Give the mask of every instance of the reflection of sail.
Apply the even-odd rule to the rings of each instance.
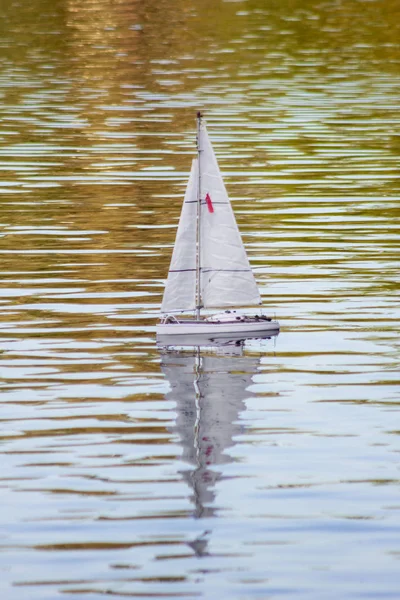
[[[175,402],[177,411],[176,426],[183,448],[183,460],[191,465],[188,469],[182,472],[183,477],[193,491],[192,499],[195,505],[194,516],[198,518],[213,516],[214,512],[213,504],[215,496],[214,486],[222,474],[214,469],[215,465],[231,462],[233,460],[225,451],[234,445],[234,436],[241,432],[239,417],[241,411],[245,410],[244,399],[252,395],[246,389],[251,383],[259,361],[258,357],[242,356],[228,356],[168,353],[162,355],[162,369],[172,388],[166,398]]]

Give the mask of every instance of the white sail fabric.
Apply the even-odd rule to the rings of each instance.
[[[194,310],[196,305],[196,249],[198,172],[198,161],[194,158],[186,191],[178,228],[161,309],[164,313],[188,310]]]
[[[207,308],[212,308],[234,306],[248,306],[261,304],[261,298],[243,244],[212,146],[207,133],[206,127],[203,120],[200,127],[199,143],[200,149],[200,180],[201,184],[200,195],[201,200],[200,213],[200,254],[201,278],[200,285],[202,305]]]

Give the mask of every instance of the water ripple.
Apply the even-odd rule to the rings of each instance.
[[[400,191],[398,169],[399,21],[397,2],[329,3],[225,0],[202,7],[190,0],[152,3],[67,0],[61,3],[34,2],[4,7],[0,83],[0,197],[0,370],[2,462],[2,572],[8,600],[52,598],[61,593],[75,597],[229,598],[294,596],[303,599],[398,596],[399,518],[398,414],[399,408],[398,220]],[[155,346],[155,326],[195,141],[195,112],[203,109],[267,312],[280,320],[283,332],[275,339],[249,342],[244,352],[160,353]]]

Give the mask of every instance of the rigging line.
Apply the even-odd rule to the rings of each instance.
[[[201,273],[219,273],[219,272],[223,273],[227,273],[231,272],[233,273],[248,272],[252,272],[252,269],[217,269],[209,268],[203,267],[205,268],[200,268]],[[176,273],[195,272],[198,270],[194,268],[190,268],[192,269],[169,269],[168,273]]]
[[[224,205],[228,205],[228,203],[226,202],[218,201],[214,201],[213,199],[213,205],[215,204]],[[198,203],[198,200],[192,200],[188,201],[185,201],[184,204],[197,203]],[[204,199],[200,199],[200,203],[203,205],[206,205],[206,201]]]
[[[252,268],[246,269],[216,269],[204,267],[200,267],[201,272],[205,273],[214,272],[252,272]],[[169,269],[168,273],[172,273],[193,272],[197,270],[198,269],[192,268],[188,269]]]
[[[220,269],[204,268],[200,268],[201,273],[207,274],[208,273],[245,273],[252,272],[252,269]],[[193,268],[191,269],[171,269],[167,272],[170,273],[180,273],[195,272],[198,270]]]
[[[214,272],[252,272],[252,270],[251,268],[245,269],[216,269],[204,267],[204,268],[200,269],[205,273]]]

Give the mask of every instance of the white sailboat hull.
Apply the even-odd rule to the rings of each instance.
[[[195,336],[199,335],[211,338],[228,338],[243,339],[255,337],[261,337],[279,333],[280,327],[277,321],[260,320],[260,321],[241,322],[237,321],[217,323],[219,322],[194,321],[167,323],[162,323],[158,324],[156,330],[157,336]]]

